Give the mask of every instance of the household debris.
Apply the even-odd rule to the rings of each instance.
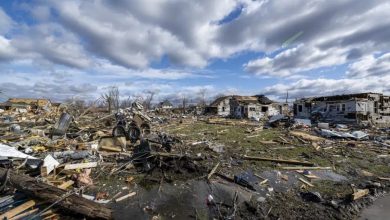
[[[263,115],[256,120],[244,119],[218,118],[214,116],[193,115],[197,110],[189,114],[164,106],[164,111],[148,111],[137,101],[128,108],[119,109],[117,114],[92,107],[81,109],[72,104],[34,109],[10,109],[0,112],[0,215],[11,219],[36,218],[64,218],[73,219],[86,218],[121,219],[125,216],[135,216],[139,219],[175,218],[179,219],[198,218],[233,219],[266,218],[276,219],[297,218],[313,211],[312,217],[331,219],[338,215],[340,219],[353,219],[358,212],[347,212],[356,204],[361,204],[389,188],[390,138],[389,129],[327,122],[317,122],[306,119],[293,119],[288,112],[272,112],[273,104],[262,98],[262,107],[268,106],[269,115]],[[251,107],[250,98],[235,98],[237,107]]]

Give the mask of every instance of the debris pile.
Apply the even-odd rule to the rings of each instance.
[[[16,109],[2,110],[0,115],[0,219],[60,219],[64,218],[77,219],[82,217],[104,219],[125,219],[127,215],[140,219],[210,219],[245,219],[262,218],[279,219],[301,217],[353,219],[365,205],[369,204],[378,196],[383,194],[390,187],[390,138],[389,129],[370,128],[339,124],[313,123],[309,120],[293,119],[290,115],[271,115],[268,122],[178,114],[169,114],[165,111],[147,111],[135,101],[130,108],[120,109],[114,114],[92,108],[80,109],[72,105],[46,106],[36,109]]]

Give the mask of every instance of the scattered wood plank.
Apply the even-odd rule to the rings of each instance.
[[[321,178],[315,175],[311,174],[309,175],[303,175],[306,177],[310,179],[319,179]]]
[[[302,178],[298,178],[300,181],[307,185],[311,187],[314,187],[314,185],[307,181]]]
[[[119,202],[131,197],[137,194],[135,193],[137,192],[132,192],[128,194],[119,198],[115,199],[115,202]]]
[[[365,196],[369,193],[369,189],[362,189],[364,190],[359,189],[351,195],[351,198],[353,201],[361,198]]]
[[[50,209],[48,210],[40,215],[40,216],[44,216],[53,214],[54,213],[52,209]]]
[[[258,184],[261,185],[262,185],[268,182],[268,179],[265,179]]]
[[[290,131],[289,133],[294,136],[298,138],[301,138],[308,141],[321,141],[325,140],[324,138],[312,135],[305,132],[297,131]]]
[[[107,146],[101,146],[100,149],[101,150],[109,151],[114,152],[122,152],[122,149],[117,147]]]
[[[92,168],[97,166],[97,162],[87,162],[89,163],[84,163],[70,164],[66,164],[64,168],[64,170],[80,169],[91,168]]]
[[[246,138],[252,138],[260,136],[260,134],[258,134],[254,135],[246,136]]]
[[[40,209],[37,208],[30,210],[20,214],[16,216],[9,219],[10,220],[17,220],[22,219],[32,214],[33,214],[39,210]]]
[[[248,160],[266,161],[281,163],[291,164],[300,165],[309,166],[313,166],[314,164],[310,162],[299,161],[295,160],[287,160],[281,159],[265,158],[263,157],[247,156],[246,155],[242,158]]]
[[[0,219],[9,219],[17,215],[34,206],[37,203],[33,200],[30,200],[12,209],[1,215],[0,214]]]
[[[378,177],[379,181],[380,180],[390,181],[390,178],[382,177]]]
[[[111,199],[111,201],[115,201],[115,197],[116,198],[123,192],[119,192],[115,194]]]
[[[131,183],[134,179],[134,177],[130,176],[126,178],[126,182],[129,183]]]
[[[287,143],[289,143],[289,141],[288,141],[284,138],[282,136],[278,136],[281,140]]]
[[[70,180],[66,182],[65,182],[58,186],[58,188],[62,189],[66,189],[74,184],[74,181]]]
[[[262,144],[278,144],[278,142],[272,141],[258,141]]]
[[[55,214],[52,214],[42,219],[43,220],[56,219],[57,215],[58,214],[53,213]]]
[[[232,178],[223,174],[216,172],[215,175],[220,177],[225,180],[233,183],[235,182],[234,179],[235,178]]]
[[[211,177],[216,171],[220,164],[220,163],[219,161],[216,165],[211,171],[208,175],[207,177],[208,181]]]
[[[101,150],[105,150],[117,152],[119,152],[123,151],[121,150],[126,148],[126,137],[101,137],[100,141],[99,139],[98,149]],[[119,149],[121,151],[116,151]]]
[[[9,171],[9,184],[20,191],[29,196],[41,199],[49,203],[58,202],[55,204],[65,210],[72,212],[81,214],[89,218],[108,219],[112,219],[112,215],[111,210],[103,205],[90,201],[79,196],[74,194],[70,195],[64,199],[62,198],[66,192],[65,190],[49,185],[45,183],[36,181],[36,179],[26,175],[18,174],[13,171]],[[4,176],[8,169],[0,168],[0,176]]]
[[[332,170],[332,167],[307,167],[297,166],[295,167],[281,167],[281,169],[286,170]]]

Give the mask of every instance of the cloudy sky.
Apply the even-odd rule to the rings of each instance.
[[[390,2],[385,0],[207,0],[89,0],[78,1],[0,0],[0,100],[15,96],[26,97],[45,97],[60,101],[69,97],[93,99],[113,85],[119,87],[122,97],[133,96],[148,90],[158,91],[158,99],[194,94],[201,89],[206,89],[209,97],[219,94],[265,94],[275,99],[284,100],[287,90],[291,98],[366,91],[390,93]]]

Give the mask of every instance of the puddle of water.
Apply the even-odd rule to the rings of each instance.
[[[385,220],[390,219],[390,194],[386,196],[378,199],[374,201],[373,205],[370,206],[362,211],[358,219],[361,220]]]
[[[179,184],[163,184],[161,187],[157,185],[149,190],[139,187],[137,190],[137,195],[125,201],[117,203],[111,204],[114,214],[114,219],[129,219],[130,216],[133,219],[152,219],[153,216],[158,216],[162,219],[187,219],[203,216],[203,219],[209,219],[210,214],[214,211],[206,203],[208,195],[212,195],[216,203],[221,202],[230,206],[233,206],[233,201],[236,190],[238,193],[238,203],[250,199],[252,194],[251,192],[247,192],[234,184],[214,182],[209,184],[205,181],[190,181],[190,182]]]

